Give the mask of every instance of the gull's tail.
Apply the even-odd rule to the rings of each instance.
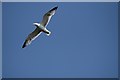
[[[49,32],[45,34],[48,36],[52,33],[49,31]]]

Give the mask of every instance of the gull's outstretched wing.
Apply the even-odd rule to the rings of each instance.
[[[51,18],[55,13],[58,7],[59,6],[53,8],[44,15],[43,18],[42,22],[39,24],[42,24],[45,28],[49,22]]]
[[[31,42],[41,34],[41,30],[38,28],[36,28],[33,32],[29,34],[22,47],[23,48],[30,44]]]

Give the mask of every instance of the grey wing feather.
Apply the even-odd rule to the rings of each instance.
[[[41,23],[45,28],[49,22],[51,18],[55,13],[55,11],[56,11],[58,7],[55,7],[53,8],[49,11],[43,16],[43,19]]]
[[[23,48],[30,44],[32,41],[40,35],[41,31],[39,28],[36,28],[33,32],[29,34],[22,47]]]

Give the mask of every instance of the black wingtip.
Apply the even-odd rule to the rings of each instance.
[[[26,46],[25,42],[22,47],[23,48],[27,47]]]
[[[57,6],[53,9],[57,10],[58,6]]]
[[[22,46],[23,49],[25,46]]]
[[[25,48],[25,45],[23,45],[22,48]]]
[[[55,7],[50,10],[50,11],[57,10],[58,6]]]
[[[57,9],[59,7],[57,6],[54,8]]]

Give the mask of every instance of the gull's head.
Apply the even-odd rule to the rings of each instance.
[[[37,27],[41,25],[38,23],[33,23],[33,25],[37,26]]]

